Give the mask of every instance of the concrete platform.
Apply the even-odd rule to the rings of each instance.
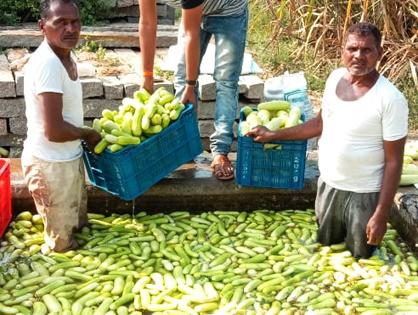
[[[313,207],[316,191],[316,182],[318,175],[315,153],[310,154],[307,164],[305,175],[305,187],[300,190],[241,187],[236,185],[235,181],[220,181],[213,177],[210,165],[211,158],[209,153],[203,153],[192,162],[185,164],[152,187],[145,193],[131,202],[126,202],[87,183],[89,210],[97,212],[109,212],[130,213],[134,207],[136,211],[144,210],[150,212],[181,210],[196,211],[221,210],[252,210],[261,208],[282,210],[292,208],[304,209]],[[12,172],[11,176],[12,184],[13,208],[15,212],[35,209],[32,199],[24,182],[21,170],[20,159],[11,159]],[[235,154],[230,154],[231,159],[235,164]]]
[[[316,191],[318,174],[316,152],[308,152],[308,157],[306,162],[305,181],[304,188],[299,190],[246,187],[240,187],[233,181],[220,181],[213,177],[210,166],[211,156],[206,152],[198,156],[195,160],[185,164],[170,174],[132,202],[126,202],[92,185],[87,180],[87,187],[90,210],[100,212],[113,212],[128,213],[142,210],[150,212],[181,210],[196,211],[221,210],[240,210],[245,211],[265,208],[277,210],[290,209],[304,209],[313,207]],[[24,182],[21,170],[20,159],[11,159],[11,172],[13,207],[16,212],[35,209],[32,199]],[[418,189],[406,187],[408,188],[400,188],[396,200],[406,194],[418,194]],[[230,154],[231,161],[235,163],[236,154]]]
[[[101,27],[97,26],[93,27],[83,26],[81,30],[80,43],[82,43],[86,40],[94,41],[107,48],[119,48],[123,47],[138,48],[138,23],[122,23],[120,24],[114,23],[110,25]],[[0,28],[0,48],[25,47],[38,47],[42,41],[43,37],[36,23],[25,23],[27,24],[16,26],[5,26]],[[168,47],[177,43],[177,35],[178,27],[173,25],[158,25],[156,43],[156,47]]]

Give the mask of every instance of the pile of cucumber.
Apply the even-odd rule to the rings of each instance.
[[[389,229],[379,250],[369,259],[354,259],[343,244],[322,246],[316,242],[316,225],[313,211],[288,210],[279,212],[259,210],[254,212],[214,211],[197,215],[184,211],[148,214],[143,211],[135,215],[113,215],[89,214],[89,227],[85,227],[75,236],[81,248],[63,253],[54,253],[45,248],[43,240],[43,223],[41,218],[28,212],[19,214],[6,233],[0,248],[0,314],[64,314],[83,315],[152,314],[159,315],[240,314],[248,315],[357,314],[418,314],[418,262],[412,253],[408,251],[405,244],[397,242],[398,236],[395,230]]]
[[[245,119],[240,122],[239,130],[241,136],[245,136],[249,130],[260,125],[265,127],[272,131],[276,131],[280,129],[295,126],[302,123],[301,116],[301,109],[297,106],[291,106],[290,102],[278,100],[279,101],[273,101],[261,103],[257,105],[257,110],[252,109],[249,105],[242,108],[245,118]]]
[[[400,186],[406,186],[416,184],[418,184],[418,167],[417,163],[418,159],[418,142],[408,142],[405,146],[404,151],[402,172],[400,182]]]
[[[151,95],[144,89],[134,92],[133,98],[123,98],[121,107],[119,105],[119,111],[103,110],[101,118],[93,120],[93,128],[102,135],[102,139],[96,146],[94,150],[95,154],[100,154],[107,148],[113,153],[118,151],[128,145],[137,145],[146,139],[154,135],[159,133],[164,129],[173,121],[177,120],[185,106],[172,94],[162,87],[159,88]]]

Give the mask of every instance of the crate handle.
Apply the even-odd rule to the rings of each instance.
[[[282,150],[282,146],[281,144],[273,143],[266,143],[263,145],[263,149],[267,151],[268,150]]]
[[[84,151],[91,153],[92,153],[88,146],[86,141],[82,140],[81,139],[81,144]]]

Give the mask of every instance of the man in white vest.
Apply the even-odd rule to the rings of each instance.
[[[318,224],[318,241],[326,245],[344,242],[355,257],[369,257],[385,235],[391,207],[399,183],[403,160],[403,151],[408,129],[408,104],[402,93],[390,82],[376,70],[376,65],[382,55],[380,31],[372,24],[365,22],[352,25],[349,29],[342,53],[342,60],[345,67],[332,72],[326,83],[321,110],[317,117],[301,125],[272,133],[259,125],[247,134],[257,141],[266,142],[277,139],[288,140],[305,139],[320,136],[318,154],[318,161],[320,174],[315,207]]]
[[[83,128],[83,113],[81,84],[78,77],[76,64],[71,55],[71,51],[78,43],[81,26],[78,6],[76,0],[47,0],[41,2],[41,17],[39,25],[45,39],[31,56],[25,68],[24,93],[26,106],[27,134],[22,155],[22,166],[24,175],[38,212],[43,218],[45,229],[45,242],[51,250],[60,252],[77,247],[72,232],[87,223],[87,203],[82,156],[81,140],[85,140],[91,149],[101,138],[100,134],[90,128]]]

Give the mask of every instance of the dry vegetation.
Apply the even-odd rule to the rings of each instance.
[[[410,124],[413,129],[418,129],[418,69],[418,0],[359,0],[355,1],[347,0],[249,0],[250,6],[249,46],[257,56],[257,60],[270,71],[270,75],[281,73],[285,70],[304,70],[308,77],[311,88],[321,90],[324,80],[331,69],[339,64],[341,46],[344,40],[346,30],[351,23],[359,21],[368,21],[376,24],[381,29],[383,36],[383,46],[385,53],[378,67],[380,72],[390,79],[404,92],[408,99],[411,107]]]

